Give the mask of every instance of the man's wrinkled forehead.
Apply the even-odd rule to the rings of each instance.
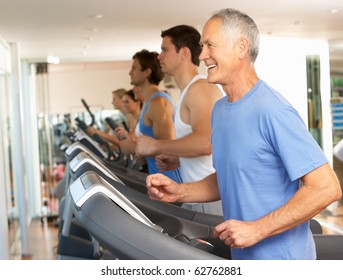
[[[222,31],[222,20],[218,18],[210,18],[205,24],[202,31],[200,42],[200,44],[205,44],[209,42],[213,36],[218,35],[220,31],[221,33]]]

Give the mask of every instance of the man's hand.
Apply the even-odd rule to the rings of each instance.
[[[232,220],[228,220],[216,226],[213,233],[213,237],[217,237],[221,240],[227,245],[233,248],[244,248],[249,247],[254,245],[263,239],[260,234],[261,232],[259,228],[257,222],[244,221]]]
[[[142,156],[154,156],[156,152],[156,145],[157,141],[151,137],[143,135],[142,132],[137,140],[136,153],[136,154]]]
[[[148,194],[151,199],[154,200],[158,200],[168,202],[177,202],[178,200],[178,196],[177,192],[179,188],[178,189],[178,184],[166,176],[162,175],[164,174],[157,173],[156,174],[152,174],[147,176],[146,181],[146,185],[148,190]]]
[[[156,165],[160,172],[163,172],[169,170],[173,170],[179,167],[180,165],[179,158],[174,156],[162,154],[155,156],[156,164]]]

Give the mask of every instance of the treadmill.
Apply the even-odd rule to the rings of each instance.
[[[132,189],[128,185],[117,184],[116,187],[119,191],[125,195],[140,209],[140,205],[136,201],[144,201],[144,203],[167,213],[192,221],[201,223],[212,226],[215,226],[223,221],[223,217],[206,214],[193,211],[171,204],[150,200],[147,196]],[[316,220],[312,219],[310,225],[313,233],[317,248],[317,259],[336,259],[340,260],[343,259],[343,236],[339,235],[332,235],[322,234],[322,230],[320,225]],[[74,178],[78,177],[88,170],[92,170],[104,177],[113,185],[112,177],[104,175],[103,169],[98,167],[102,165],[106,168],[106,166],[103,161],[86,149],[79,149],[85,152],[78,157],[78,167],[72,172]],[[228,248],[223,248],[220,240],[218,239],[214,241],[216,253],[227,259],[230,259],[230,254]],[[85,156],[93,159],[84,161]],[[95,164],[92,160],[98,160],[99,165]],[[115,178],[116,171],[112,169],[111,172],[113,172]],[[74,156],[78,154],[75,152]]]
[[[93,171],[87,171],[78,178],[70,187],[70,193],[72,200],[74,215],[84,227],[101,245],[112,253],[116,258],[121,259],[129,260],[133,259],[138,260],[173,260],[178,259],[207,260],[220,260],[225,258],[213,254],[212,235],[213,228],[210,226],[183,219],[151,207],[147,205],[140,205],[140,209],[104,179]],[[140,210],[144,207],[144,213]]]

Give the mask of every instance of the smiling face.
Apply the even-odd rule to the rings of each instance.
[[[207,68],[208,74],[208,82],[213,83],[217,83],[223,85],[225,85],[235,78],[234,77],[239,61],[238,49],[237,44],[231,44],[228,38],[228,34],[225,34],[222,25],[222,20],[218,18],[213,18],[208,21],[205,25],[203,31],[201,39],[202,49],[200,56],[200,60],[204,62]]]
[[[122,97],[122,101],[127,112],[131,113],[135,112],[135,111],[139,105],[139,102],[136,101],[132,99],[129,95],[126,94]]]

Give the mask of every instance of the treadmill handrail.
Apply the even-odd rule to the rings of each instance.
[[[140,210],[128,199],[122,194],[110,185],[107,181],[102,178],[98,176],[93,172],[86,172],[71,184],[70,188],[70,193],[72,198],[74,202],[77,207],[81,207],[87,200],[95,194],[101,193],[107,196],[121,208],[130,215],[139,221],[148,226],[158,231],[163,232],[163,229],[159,226],[155,224]],[[92,180],[91,186],[84,186],[87,184],[86,180]]]
[[[86,154],[85,152],[80,152],[79,154],[70,161],[70,166],[72,171],[75,172],[76,172],[77,169],[85,163],[87,162],[91,164],[96,166],[96,168],[97,168],[103,172],[106,176],[111,177],[118,182],[122,184],[124,184],[122,180],[112,172],[104,165],[100,163],[99,162],[96,158],[89,158],[92,157],[90,154]]]

